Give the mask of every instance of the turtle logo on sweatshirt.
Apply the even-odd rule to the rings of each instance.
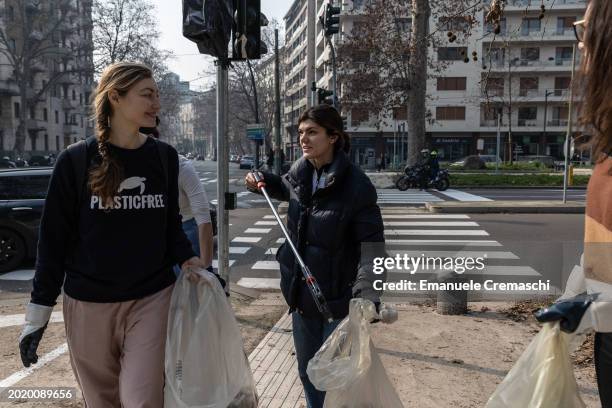
[[[145,177],[132,177],[125,179],[120,185],[118,191],[118,193],[120,193],[124,190],[133,189],[139,187],[140,187],[140,192],[141,196],[143,194],[145,189],[145,184],[143,183],[147,180],[146,179]]]
[[[147,179],[144,177],[134,176],[125,179],[121,182],[117,191],[117,195],[113,199],[111,204],[103,203],[99,196],[91,195],[90,209],[97,209],[107,211],[114,209],[137,210],[155,208],[164,208],[165,206],[163,194],[144,194],[146,187],[145,183]],[[140,194],[135,194],[130,190],[137,190]]]

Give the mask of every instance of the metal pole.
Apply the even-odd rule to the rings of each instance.
[[[544,119],[543,134],[544,144],[546,144],[547,130],[547,118],[548,102],[548,98],[549,94],[553,94],[546,90],[545,91],[545,104]]]
[[[573,117],[572,113],[573,105],[573,86],[571,86],[569,96],[569,104],[568,121],[566,138],[565,155],[564,183],[563,188],[563,203],[565,204],[567,201],[567,190],[569,174],[570,151],[571,139],[573,124]],[[572,68],[571,83],[574,84],[575,71],[577,48],[577,44],[574,42],[573,49],[572,64]]]
[[[498,123],[497,131],[496,150],[496,173],[499,173],[500,147],[501,141],[501,116],[502,116],[500,111],[498,111],[497,119]]]
[[[216,64],[217,68],[217,170],[218,175],[217,190],[218,244],[218,273],[228,284],[225,291],[229,291],[230,274],[229,263],[229,214],[226,204],[226,193],[228,192],[229,170],[229,165],[228,161],[229,153],[229,146],[227,134],[228,89],[228,61],[218,60]]]
[[[316,83],[317,82],[313,81],[311,87],[311,105],[309,106],[315,106],[316,104]]]
[[[512,85],[511,68],[512,62],[511,55],[509,52],[508,78],[509,78],[509,96],[508,119],[508,147],[509,163],[511,164],[513,163],[513,159],[512,155],[513,151],[512,138]]]
[[[333,99],[333,105],[336,110],[341,111],[338,103],[337,92],[337,77],[336,58],[334,46],[331,37],[327,37],[331,52],[332,68],[332,77]]]
[[[281,173],[282,162],[281,157],[281,121],[280,114],[281,116],[280,85],[280,65],[278,43],[278,29],[274,29],[275,39],[275,91],[276,101],[275,124],[275,150],[274,154],[275,174],[280,175]]]

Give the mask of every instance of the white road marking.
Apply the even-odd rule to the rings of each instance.
[[[261,289],[280,289],[280,279],[276,278],[241,278],[237,283],[237,285],[248,288]]]
[[[483,230],[428,230],[385,230],[385,235],[416,235],[431,236],[438,235],[442,236],[446,235],[451,236],[487,236],[490,234]]]
[[[28,269],[26,270],[18,270],[0,275],[0,280],[7,280],[26,281],[34,279],[35,271],[34,269]]]
[[[386,226],[400,227],[399,226],[405,227],[412,226],[419,226],[423,227],[428,226],[437,227],[476,227],[480,225],[476,222],[466,221],[389,221],[384,223],[385,227]]]
[[[50,362],[68,351],[67,343],[64,343],[52,351],[46,354],[39,358],[37,363],[21,370],[11,375],[0,382],[0,388],[6,388],[11,387],[17,383],[30,375],[35,371],[40,369]]]
[[[252,267],[251,269],[264,270],[280,270],[280,266],[278,262],[276,261],[257,261]]]
[[[260,241],[261,239],[261,237],[236,237],[230,242],[237,243],[256,243]]]
[[[244,254],[250,250],[250,247],[231,247],[230,245],[229,249],[229,253],[232,254]]]
[[[494,201],[489,198],[484,197],[453,189],[449,189],[445,191],[440,191],[439,193],[460,201]]]
[[[248,228],[243,232],[245,233],[262,234],[266,234],[270,232],[271,230],[271,228]]]
[[[212,262],[213,269],[218,269],[218,260],[214,259]],[[235,262],[235,260],[229,260],[229,266],[232,266]]]
[[[278,248],[269,248],[265,253],[265,255],[276,255],[276,254],[278,250]]]
[[[389,239],[384,241],[386,244],[397,245],[422,246],[469,246],[486,247],[493,246],[498,247],[503,245],[497,241],[489,240],[429,240],[393,239]]]
[[[460,257],[471,258],[483,257],[487,259],[519,259],[519,257],[513,253],[508,251],[435,251],[405,251],[391,250],[387,252],[394,257],[398,254],[403,258],[404,254],[410,257],[419,257],[424,254],[428,257],[445,257],[456,258]]]
[[[23,325],[25,322],[25,314],[15,314],[13,315],[8,315],[0,316],[0,328],[4,327],[19,326]],[[49,322],[52,323],[60,323],[64,321],[63,316],[63,312],[58,311],[52,313]]]
[[[271,226],[278,225],[277,221],[258,221],[254,223],[256,224],[255,225],[267,226]]]
[[[471,218],[467,215],[438,214],[404,214],[382,211],[382,218],[385,219],[469,219]]]

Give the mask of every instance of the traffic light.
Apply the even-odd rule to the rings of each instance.
[[[183,14],[182,25],[183,36],[196,43],[200,53],[209,55],[220,58],[227,58],[227,50],[231,35],[232,15],[232,0],[216,0],[212,1],[198,0],[183,0]]]
[[[317,88],[318,104],[323,104],[334,105],[334,95],[333,91],[326,90],[321,88]]]
[[[328,3],[325,8],[325,14],[323,22],[325,32],[325,36],[330,36],[339,32],[339,27],[340,19],[339,15],[341,11],[340,7],[332,6],[331,3]]]
[[[261,27],[269,25],[266,16],[260,10],[260,0],[234,0],[234,15],[232,28],[233,33],[232,50],[232,58],[235,60],[258,59],[264,54],[268,52],[266,45],[261,40]]]

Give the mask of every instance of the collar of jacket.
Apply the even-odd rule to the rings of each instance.
[[[285,177],[294,188],[298,187],[302,190],[310,191],[312,182],[312,175],[314,168],[312,164],[306,159],[303,156],[294,163]],[[345,152],[341,150],[334,153],[334,157],[332,162],[328,169],[325,184],[322,189],[328,188],[337,183],[345,176],[350,165],[348,158]]]

